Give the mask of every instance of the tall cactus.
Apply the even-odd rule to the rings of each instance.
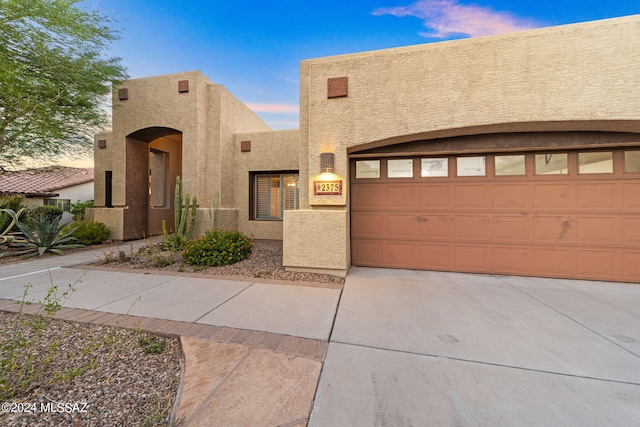
[[[183,183],[179,176],[176,176],[176,182],[174,204],[174,231],[175,239],[181,242],[185,242],[191,240],[195,226],[197,209],[197,197],[193,197],[192,202],[189,194],[183,200]],[[166,222],[163,220],[162,229],[166,244],[168,242],[169,236],[166,229]]]

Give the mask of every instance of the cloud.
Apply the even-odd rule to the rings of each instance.
[[[446,38],[464,35],[472,37],[506,33],[534,28],[539,25],[527,20],[522,19],[505,12],[496,12],[490,8],[473,5],[463,5],[454,0],[419,0],[411,5],[376,9],[371,13],[376,16],[391,15],[398,17],[411,16],[422,19],[429,32],[421,32],[420,35],[431,38]]]
[[[299,109],[298,105],[284,104],[276,104],[254,103],[247,103],[246,105],[254,112],[272,113],[285,114],[299,114]]]

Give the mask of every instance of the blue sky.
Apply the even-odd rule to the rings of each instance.
[[[132,78],[145,77],[191,70],[200,70],[213,81],[223,85],[258,114],[274,129],[298,128],[299,76],[299,62],[304,59],[508,32],[636,14],[640,13],[640,0],[542,0],[526,1],[492,0],[376,0],[372,1],[260,0],[85,0],[83,5],[90,9],[96,9],[115,20],[121,38],[112,46],[111,55],[120,57]]]

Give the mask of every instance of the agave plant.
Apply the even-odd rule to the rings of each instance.
[[[13,228],[19,221],[20,216],[25,212],[25,208],[22,208],[15,212],[11,209],[3,208],[0,212],[5,213],[9,216],[11,220],[4,230],[0,230],[0,249],[7,247],[11,244],[15,242],[20,242],[21,240],[17,240],[15,236],[9,235],[10,232]],[[1,257],[8,253],[4,253],[0,254],[0,258]]]
[[[62,255],[65,253],[61,249],[70,249],[84,247],[84,245],[72,242],[78,240],[71,236],[78,227],[63,230],[65,224],[60,224],[62,215],[55,217],[52,221],[45,216],[43,215],[38,219],[33,221],[32,226],[18,221],[17,225],[26,238],[26,243],[19,245],[29,247],[23,253],[35,252],[31,256],[37,255],[41,256],[47,251]]]

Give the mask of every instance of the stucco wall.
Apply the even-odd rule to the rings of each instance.
[[[348,227],[348,212],[344,210],[300,210],[298,211],[285,211],[284,218],[283,263],[287,270],[296,271],[308,271],[331,274],[339,276],[345,276],[348,270],[350,257],[348,235],[345,231]]]
[[[595,130],[640,131],[640,87],[637,76],[640,59],[640,15],[622,18],[521,32],[504,35],[452,41],[308,60],[301,63],[301,140],[300,154],[301,180],[310,183],[320,171],[319,155],[326,150],[335,153],[335,170],[348,183],[348,150],[357,147],[373,147],[421,139],[495,132]],[[324,246],[311,247],[293,239],[285,247],[285,265],[311,264],[325,251],[344,252],[342,239]],[[302,209],[321,210],[333,206],[347,211],[349,196],[348,188],[339,196],[314,196],[307,185]],[[311,236],[319,224],[293,218],[309,215],[301,211],[289,214],[293,226],[285,229],[285,236]],[[327,78],[348,77],[348,97],[327,99]],[[330,225],[341,227],[341,232],[349,236],[348,220],[337,224],[333,221]],[[334,265],[336,269],[348,268],[348,256]],[[305,253],[308,261],[299,259],[298,253]]]
[[[235,156],[235,160],[233,164],[234,176],[234,193],[236,197],[236,204],[238,211],[238,229],[244,233],[257,239],[274,239],[281,240],[283,236],[283,221],[259,220],[249,220],[249,193],[250,185],[249,178],[251,172],[287,171],[298,170],[299,150],[299,130],[294,130],[259,132],[238,134],[234,135],[233,149]],[[241,152],[241,141],[251,141],[251,152]]]
[[[97,210],[104,206],[105,194],[105,171],[113,170],[113,206],[124,210],[123,227],[127,228],[128,218],[133,218],[126,199],[127,189],[126,152],[127,136],[143,128],[162,127],[178,130],[182,135],[182,176],[185,194],[197,195],[200,207],[199,212],[210,204],[208,199],[219,192],[221,196],[220,207],[229,211],[234,211],[233,133],[239,132],[269,130],[268,126],[256,115],[223,87],[213,83],[198,71],[131,80],[114,90],[113,121],[113,132],[97,135],[95,143],[96,181],[95,189]],[[118,100],[118,89],[128,89],[128,100]],[[179,81],[188,81],[189,91],[181,93],[178,89]],[[202,234],[207,225],[203,218],[199,218],[197,232]],[[122,213],[114,211],[112,224],[120,224]],[[100,139],[107,141],[107,147],[100,149],[97,144]],[[226,216],[231,219],[237,216],[237,212],[226,212]],[[98,214],[106,218],[111,214],[107,211]],[[143,171],[148,165],[138,165]]]
[[[72,204],[80,201],[84,202],[93,199],[94,195],[94,185],[93,181],[57,190],[55,191],[60,195],[54,198],[61,199],[69,199]]]

